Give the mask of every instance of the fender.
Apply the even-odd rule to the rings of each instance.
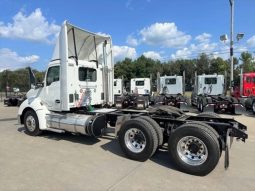
[[[48,114],[50,114],[50,112],[40,98],[41,97],[31,97],[27,99],[20,105],[18,112],[18,119],[21,124],[24,124],[24,120],[23,122],[25,112],[30,109],[32,109],[36,114],[38,118],[39,122],[39,127],[42,131],[43,130],[47,129],[46,116]]]

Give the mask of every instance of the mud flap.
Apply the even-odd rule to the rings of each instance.
[[[189,112],[189,111],[188,107],[187,102],[179,102],[179,109],[180,109],[185,112]]]
[[[234,109],[233,113],[237,115],[241,115],[245,113],[245,107],[241,104],[233,104],[233,109]]]
[[[123,108],[123,104],[124,98],[121,96],[115,96],[115,100],[114,98],[116,108],[118,109],[122,109]]]
[[[208,104],[204,106],[203,111],[204,112],[214,112],[214,109],[215,105],[213,104]]]
[[[231,135],[230,137],[231,129],[228,129],[227,132],[226,136],[225,151],[225,155],[224,166],[226,170],[228,169],[229,165],[229,151],[233,142],[233,138]]]

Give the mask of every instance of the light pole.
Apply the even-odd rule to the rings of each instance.
[[[234,40],[233,35],[234,37],[234,0],[229,0],[230,6],[230,38],[230,91],[232,94],[233,90],[233,85],[234,80],[233,73],[234,68],[233,63],[234,60],[233,55],[234,51],[233,50]],[[238,33],[236,37],[238,41],[243,38],[244,34],[242,33]],[[221,41],[226,41],[227,39],[227,35],[225,34],[219,37]]]
[[[231,25],[230,28],[230,61],[231,69],[230,67],[231,72],[230,77],[230,87],[231,85],[230,91],[232,94],[233,90],[233,46],[234,42],[233,38],[234,28],[234,0],[229,0],[230,6],[231,17],[230,20]]]

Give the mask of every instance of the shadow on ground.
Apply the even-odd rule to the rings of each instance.
[[[93,145],[101,141],[97,138],[87,136],[83,135],[74,135],[70,133],[57,133],[48,131],[44,131],[40,137],[43,137],[51,140],[58,141],[62,140],[69,141],[75,143],[89,145]],[[102,145],[101,144],[101,148],[112,153],[113,154],[121,157],[126,158],[125,154],[122,151],[117,139],[115,137],[113,133],[114,129],[113,128],[109,128],[106,132],[101,138],[102,139],[106,139],[110,141],[106,143]],[[176,170],[176,168],[170,159],[168,152],[166,148],[159,148],[150,160],[160,165],[173,170]],[[21,133],[27,134],[24,127],[20,127],[16,130]]]
[[[165,147],[157,150],[156,153],[149,159],[159,165],[163,166],[172,170],[177,170],[176,166],[173,163],[170,159],[168,151]],[[108,151],[118,156],[125,158],[127,158],[123,152],[122,151],[117,139],[112,139],[111,141],[101,146],[104,150]],[[106,136],[102,137],[105,138]]]
[[[75,135],[71,133],[66,132],[64,133],[57,133],[49,131],[44,131],[40,136],[48,139],[58,141],[62,140],[69,141],[75,143],[83,144],[88,145],[93,145],[99,142],[100,140],[97,138],[92,137],[84,135]],[[18,130],[19,132],[27,134],[29,136],[25,130],[25,128],[23,127],[19,127]]]

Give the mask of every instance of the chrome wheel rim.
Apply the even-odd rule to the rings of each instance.
[[[33,132],[35,130],[36,126],[35,120],[33,116],[29,115],[26,119],[26,126],[30,132]]]
[[[186,136],[179,140],[179,141],[177,145],[177,151],[178,155],[181,159],[181,160],[187,164],[194,166],[197,166],[202,164],[207,160],[208,156],[208,150],[206,146],[202,140],[196,137],[192,136]]]
[[[254,113],[255,111],[255,102],[253,102],[252,107]]]
[[[127,130],[125,134],[124,140],[126,145],[129,150],[135,153],[139,153],[143,151],[146,145],[146,139],[144,133],[140,130],[136,128],[132,128],[128,130]]]

